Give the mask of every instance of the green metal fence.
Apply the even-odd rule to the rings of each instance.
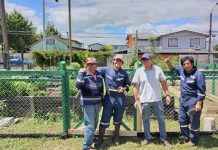
[[[60,62],[60,70],[54,71],[0,71],[0,119],[7,117],[15,117],[11,120],[16,122],[15,118],[20,120],[17,123],[13,124],[6,128],[0,128],[0,134],[30,134],[34,135],[41,134],[55,134],[68,136],[68,129],[77,129],[83,127],[83,113],[80,104],[80,98],[74,85],[74,81],[76,77],[78,70],[76,69],[67,70],[65,62]],[[215,118],[218,123],[218,98],[218,71],[203,71],[206,77],[207,89],[207,99],[205,100],[201,123],[203,128],[203,122],[204,118],[209,116]],[[178,99],[180,94],[179,83],[179,77],[174,73],[165,71],[170,89],[171,95],[173,96],[174,100],[170,107],[166,106],[165,108],[166,118],[166,123],[167,131],[179,131],[179,127],[178,120],[171,113],[176,111],[178,108]],[[128,96],[128,100],[121,130],[131,131],[136,130],[137,123],[136,111],[133,105],[133,94],[131,87]],[[151,123],[151,131],[158,131],[158,125],[154,116],[152,116]],[[131,79],[133,77],[135,70],[133,69],[126,69]],[[113,129],[112,122],[110,128]]]

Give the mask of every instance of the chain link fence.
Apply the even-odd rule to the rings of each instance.
[[[67,70],[63,62],[62,62],[60,70],[56,71],[0,71],[0,119],[4,119],[6,117],[13,117],[11,125],[7,128],[1,127],[0,132],[3,134],[48,134],[48,133],[57,134],[65,133],[66,135],[69,133],[69,129],[83,129],[83,113],[82,108],[80,105],[80,96],[77,89],[75,87],[75,81],[78,70]],[[178,113],[179,104],[178,103],[180,94],[179,79],[177,75],[170,72],[165,72],[168,82],[170,92],[172,96],[172,100],[171,105],[167,106],[163,97],[163,99],[165,108],[166,126],[168,132],[179,132]],[[201,124],[202,131],[204,127],[204,119],[207,117],[214,117],[216,121],[216,126],[218,126],[218,93],[217,89],[218,85],[218,71],[208,71],[203,73],[206,75],[207,91],[207,95],[202,113]],[[130,87],[130,90],[127,96],[127,100],[126,109],[124,114],[122,127],[121,130],[130,131],[134,131],[138,130],[138,123],[140,123],[136,110],[133,105],[134,101],[133,92],[133,87]],[[158,122],[152,114],[151,119],[151,131],[154,132],[158,131]],[[126,69],[131,80],[136,70],[133,69]],[[112,121],[109,129],[113,129]],[[102,110],[101,108],[100,116],[101,118]]]
[[[65,73],[64,69],[59,71],[0,71],[0,130],[0,134],[12,134],[16,135],[31,134],[32,136],[41,134],[46,136],[46,134],[59,134],[64,132],[63,126],[65,122],[63,124],[64,112],[63,107],[66,102],[66,90]]]

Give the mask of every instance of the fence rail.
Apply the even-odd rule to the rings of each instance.
[[[74,88],[74,80],[77,75],[78,69],[67,70],[65,62],[61,62],[60,66],[60,70],[54,71],[0,71],[0,119],[7,117],[12,117],[20,119],[17,123],[12,125],[7,128],[0,128],[0,132],[3,134],[33,134],[31,135],[52,134],[56,135],[61,134],[67,136],[69,132],[75,129],[83,129],[83,113],[80,104],[79,95],[75,96],[78,91]],[[165,106],[166,123],[167,131],[179,132],[178,115],[177,111],[178,107],[178,100],[180,93],[179,81],[180,79],[177,74],[168,71],[164,71],[170,86],[170,90],[173,100],[170,106]],[[204,105],[201,122],[203,123],[205,117],[211,116],[215,118],[218,123],[218,79],[218,71],[203,71],[206,77],[207,89],[207,96]],[[122,131],[130,131],[132,132],[137,130],[137,123],[140,118],[137,118],[137,113],[133,105],[133,92],[131,88],[128,97],[128,101],[126,106],[126,110],[124,114],[122,126]],[[158,131],[157,123],[154,116],[152,116],[151,127],[153,132]],[[131,79],[133,77],[135,70],[133,69],[126,69]],[[114,129],[111,126],[110,129]]]

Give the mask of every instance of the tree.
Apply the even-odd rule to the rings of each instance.
[[[32,22],[31,22],[27,19],[20,13],[18,11],[14,10],[12,13],[7,15],[7,22],[9,34],[8,36],[9,38],[9,46],[15,50],[16,52],[20,52],[27,48],[27,47],[33,43],[38,40],[39,36],[36,33],[36,27],[33,26]]]
[[[101,50],[99,51],[108,52],[112,51],[112,46],[108,45],[105,45],[99,49]]]
[[[213,49],[216,51],[218,51],[218,44],[214,46]],[[215,54],[215,58],[218,58],[218,54]]]
[[[53,35],[56,36],[61,37],[61,35],[58,30],[57,30],[52,22],[48,22],[46,29],[46,33],[49,37],[49,35]]]

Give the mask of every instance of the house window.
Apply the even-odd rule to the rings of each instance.
[[[55,39],[46,39],[46,45],[55,45]]]
[[[193,47],[200,46],[200,38],[190,38],[190,47]]]
[[[178,38],[168,38],[168,47],[178,47]]]

